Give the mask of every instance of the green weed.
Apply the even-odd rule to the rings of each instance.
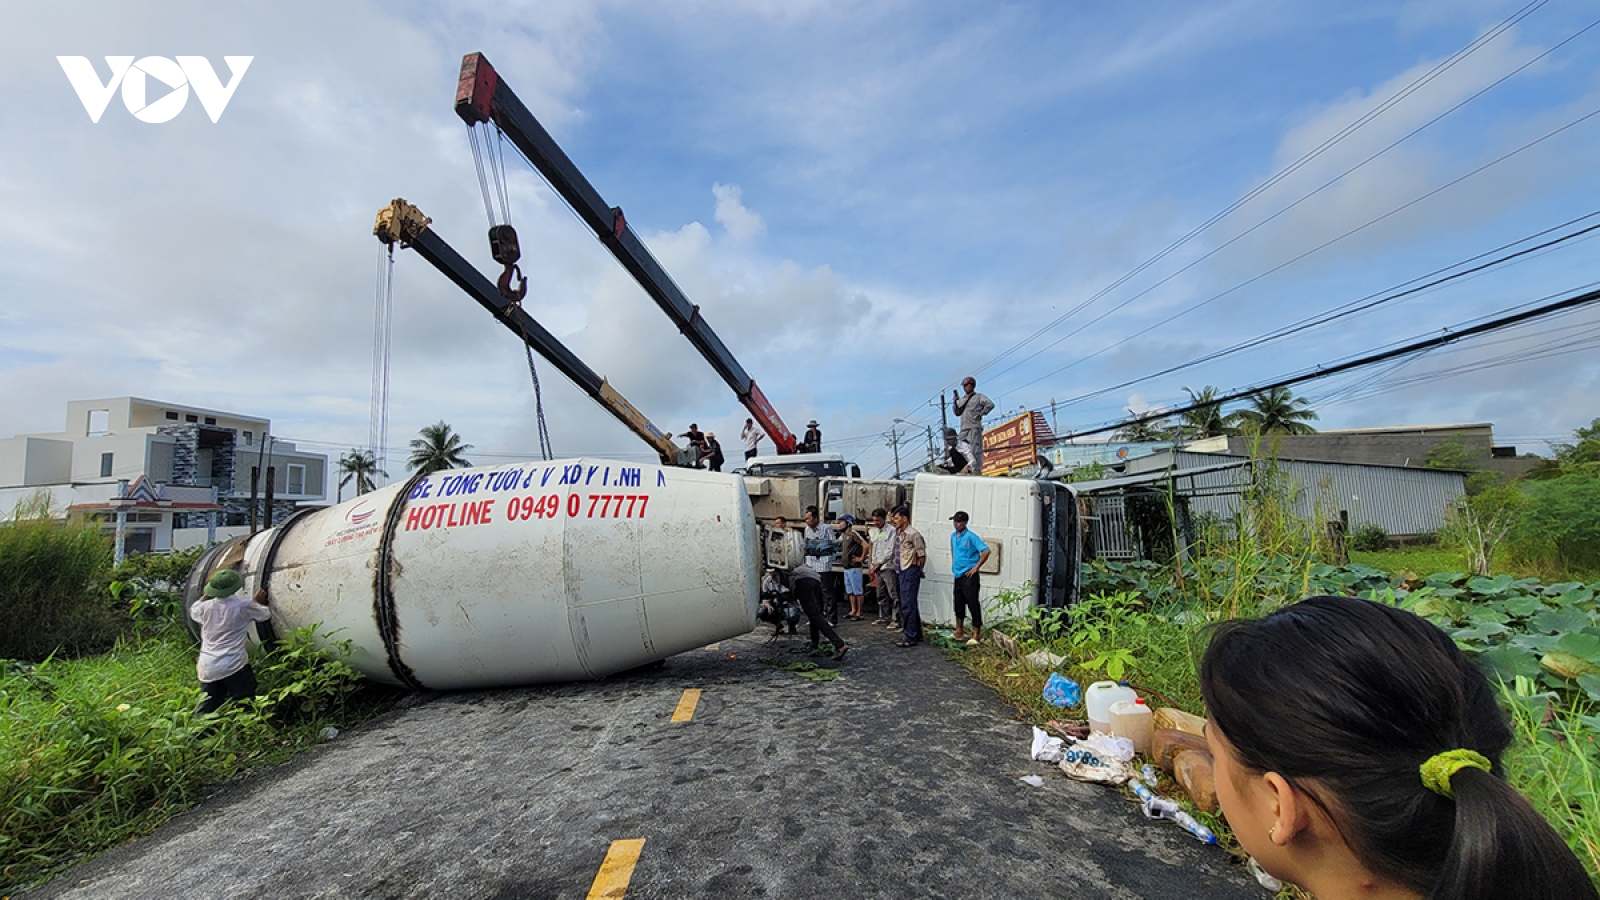
[[[255,660],[261,691],[253,701],[231,705],[207,720],[193,716],[199,694],[194,668],[195,650],[187,635],[170,629],[162,633],[124,638],[110,653],[71,660],[51,658],[37,664],[10,662],[0,669],[0,894],[36,881],[79,860],[149,830],[203,797],[215,784],[259,766],[275,763],[316,741],[319,730],[329,725],[344,727],[388,708],[393,692],[358,687],[354,674],[344,663],[311,650],[311,629],[288,634],[279,650]]]

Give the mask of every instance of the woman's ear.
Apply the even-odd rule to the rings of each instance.
[[[1310,823],[1307,813],[1308,799],[1285,778],[1276,772],[1267,772],[1260,779],[1261,789],[1267,793],[1273,816],[1268,836],[1273,843],[1282,846],[1288,846]]]

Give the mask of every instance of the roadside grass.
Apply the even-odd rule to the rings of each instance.
[[[1097,680],[1127,680],[1156,706],[1169,705],[1203,716],[1196,669],[1212,624],[1235,618],[1260,616],[1312,594],[1357,595],[1407,608],[1435,623],[1506,688],[1505,704],[1516,728],[1516,742],[1503,757],[1509,780],[1545,815],[1600,884],[1600,715],[1600,585],[1565,579],[1548,583],[1507,573],[1490,578],[1465,575],[1460,555],[1430,547],[1351,554],[1351,563],[1335,567],[1325,536],[1289,515],[1270,468],[1261,474],[1238,519],[1206,530],[1190,559],[1170,562],[1088,563],[1082,567],[1080,599],[1070,612],[1033,609],[1030,615],[994,626],[1013,638],[1020,657],[1042,648],[1066,658],[1055,670],[1086,687]],[[1054,708],[1042,698],[1042,688],[1051,671],[990,645],[949,654],[1018,711],[1018,718],[1031,724],[1083,716],[1083,710]],[[1207,819],[1225,848],[1241,853],[1221,816]],[[1278,896],[1287,900],[1308,896],[1290,886]],[[1000,597],[996,605],[1016,603],[1017,597]]]
[[[260,682],[259,696],[202,721],[192,714],[200,696],[194,670],[196,648],[187,634],[175,628],[122,639],[111,652],[78,659],[49,659],[35,665],[0,659],[0,896],[37,882],[87,857],[147,831],[199,801],[218,784],[259,767],[275,764],[316,743],[323,728],[350,726],[390,707],[397,693],[365,686],[347,665],[312,648],[310,629],[293,633],[274,651],[253,662]]]
[[[1351,562],[1367,565],[1392,574],[1408,571],[1423,576],[1440,572],[1466,572],[1468,568],[1464,554],[1459,551],[1432,546],[1421,546],[1371,551],[1349,551],[1349,558]]]
[[[1600,719],[1595,719],[1596,703],[1579,701],[1564,709],[1547,694],[1521,695],[1531,693],[1525,681],[1520,692],[1511,686],[1504,689],[1504,704],[1510,712],[1516,739],[1503,759],[1509,781],[1549,820],[1596,879],[1600,883],[1600,746],[1596,739]]]

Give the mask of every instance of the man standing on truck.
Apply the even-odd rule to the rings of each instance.
[[[957,511],[951,518],[954,528],[951,538],[952,565],[954,578],[954,609],[956,625],[954,636],[955,641],[966,641],[971,646],[977,646],[981,641],[982,617],[979,593],[979,570],[989,559],[991,550],[979,536],[968,528],[969,516],[965,511]],[[973,624],[972,637],[968,641],[964,627],[964,619],[969,608]]]
[[[754,425],[752,418],[747,418],[741,433],[741,438],[743,443],[744,457],[747,460],[757,455],[757,447],[763,436],[761,430]]]
[[[799,452],[806,453],[821,453],[821,444],[822,434],[818,421],[813,419],[808,422],[807,428],[799,448]]]
[[[898,531],[900,540],[899,571],[900,608],[902,627],[902,639],[896,642],[897,647],[913,647],[922,643],[923,635],[918,604],[918,596],[926,558],[926,549],[923,536],[911,524],[909,508],[903,504],[895,507],[891,515],[891,520]]]
[[[972,474],[981,474],[983,427],[982,418],[994,409],[994,404],[984,395],[976,392],[976,382],[974,377],[968,376],[961,381],[965,395],[954,393],[952,408],[960,420],[960,437],[972,448],[971,470]]]

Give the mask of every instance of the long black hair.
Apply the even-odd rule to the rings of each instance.
[[[1317,595],[1258,619],[1228,623],[1216,631],[1202,661],[1199,680],[1210,717],[1234,750],[1239,763],[1253,772],[1278,772],[1327,811],[1354,853],[1370,870],[1432,898],[1559,900],[1600,897],[1581,864],[1553,829],[1505,780],[1500,760],[1513,735],[1487,679],[1440,629],[1411,613],[1371,601]],[[1418,770],[1430,756],[1453,749],[1472,749],[1490,760],[1493,771],[1465,767],[1450,778],[1453,800],[1425,788]]]

